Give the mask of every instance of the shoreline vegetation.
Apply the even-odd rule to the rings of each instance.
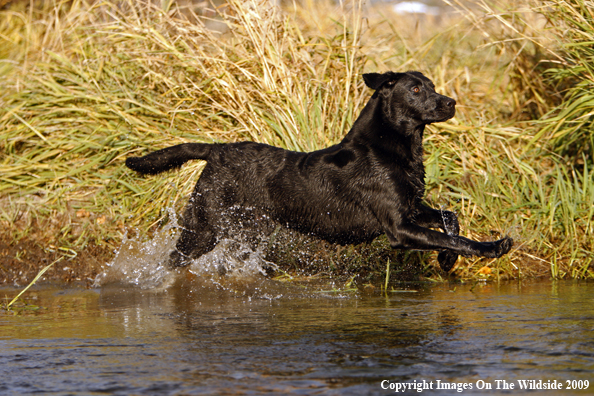
[[[510,254],[500,259],[460,258],[451,277],[462,281],[547,278],[594,278],[594,46],[594,5],[579,1],[473,2],[472,6],[453,0],[441,15],[397,15],[385,3],[296,1],[273,7],[269,1],[237,0],[197,7],[190,2],[111,2],[40,0],[0,3],[0,284],[24,285],[49,263],[59,260],[43,277],[90,283],[103,264],[110,261],[125,235],[147,240],[168,222],[168,207],[180,211],[204,165],[197,161],[158,177],[140,177],[124,167],[124,158],[185,142],[226,142],[250,140],[307,152],[333,144],[345,135],[370,94],[360,77],[364,72],[419,70],[433,80],[439,92],[454,98],[458,104],[455,119],[428,127],[425,138],[426,201],[433,206],[455,211],[460,216],[461,234],[477,240],[492,240],[510,234],[516,242]],[[289,274],[344,276],[366,281],[385,278],[388,261],[392,280],[443,280],[434,253],[393,252],[383,238],[361,246],[339,247],[289,235],[276,241],[267,256]]]

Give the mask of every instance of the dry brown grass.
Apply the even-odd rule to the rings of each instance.
[[[419,69],[434,80],[439,91],[458,100],[458,113],[451,122],[430,127],[426,137],[428,200],[435,205],[459,212],[465,236],[490,240],[509,232],[519,241],[510,255],[501,260],[461,260],[457,274],[465,278],[485,276],[479,268],[493,267],[490,279],[546,275],[592,277],[592,176],[588,173],[577,174],[539,148],[524,114],[542,114],[549,102],[536,100],[540,82],[532,79],[529,58],[521,56],[536,38],[517,27],[539,14],[508,2],[508,9],[469,8],[440,20],[422,20],[390,14],[386,9],[367,9],[355,0],[339,7],[329,2],[307,2],[280,12],[263,2],[234,0],[212,12],[221,31],[211,30],[212,22],[176,9],[129,1],[95,4],[77,0],[69,2],[43,2],[36,10],[16,4],[0,12],[0,126],[3,157],[0,165],[1,223],[16,239],[39,234],[55,245],[80,251],[90,244],[117,247],[124,229],[137,228],[141,235],[156,229],[167,219],[166,207],[181,207],[201,171],[200,164],[189,164],[178,172],[151,178],[138,177],[123,166],[124,158],[182,142],[255,140],[295,150],[313,150],[338,142],[347,131],[370,94],[361,81],[363,71]],[[430,265],[424,275],[440,278]]]

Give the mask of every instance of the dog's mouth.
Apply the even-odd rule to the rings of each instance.
[[[452,109],[448,109],[437,112],[436,113],[435,117],[431,120],[430,121],[431,123],[440,122],[444,122],[454,117],[455,113],[455,107],[450,108]]]
[[[451,110],[447,111],[447,112],[442,119],[441,119],[436,122],[443,122],[448,120],[454,117],[455,115],[455,107],[452,107]]]

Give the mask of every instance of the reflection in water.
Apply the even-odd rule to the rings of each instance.
[[[436,286],[414,285],[415,292],[396,292],[384,295],[363,290],[350,294],[330,293],[331,285],[308,283],[284,283],[258,277],[251,280],[182,280],[166,291],[153,292],[136,288],[106,287],[100,290],[61,290],[49,288],[29,293],[29,302],[41,306],[40,310],[0,314],[0,365],[3,379],[0,383],[0,394],[22,394],[30,392],[140,394],[392,394],[381,388],[381,383],[423,382],[435,384],[429,394],[454,394],[457,390],[435,390],[437,380],[447,383],[467,383],[475,387],[465,394],[485,393],[475,388],[478,380],[496,387],[498,379],[513,383],[522,380],[590,380],[594,367],[594,308],[591,303],[594,285],[586,283],[489,284],[475,287],[444,285]]]

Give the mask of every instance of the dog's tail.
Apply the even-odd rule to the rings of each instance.
[[[179,167],[186,162],[190,160],[207,160],[213,146],[213,144],[199,143],[186,143],[159,150],[142,157],[133,157],[127,158],[125,163],[127,167],[142,174],[148,174],[152,175],[156,174]]]

